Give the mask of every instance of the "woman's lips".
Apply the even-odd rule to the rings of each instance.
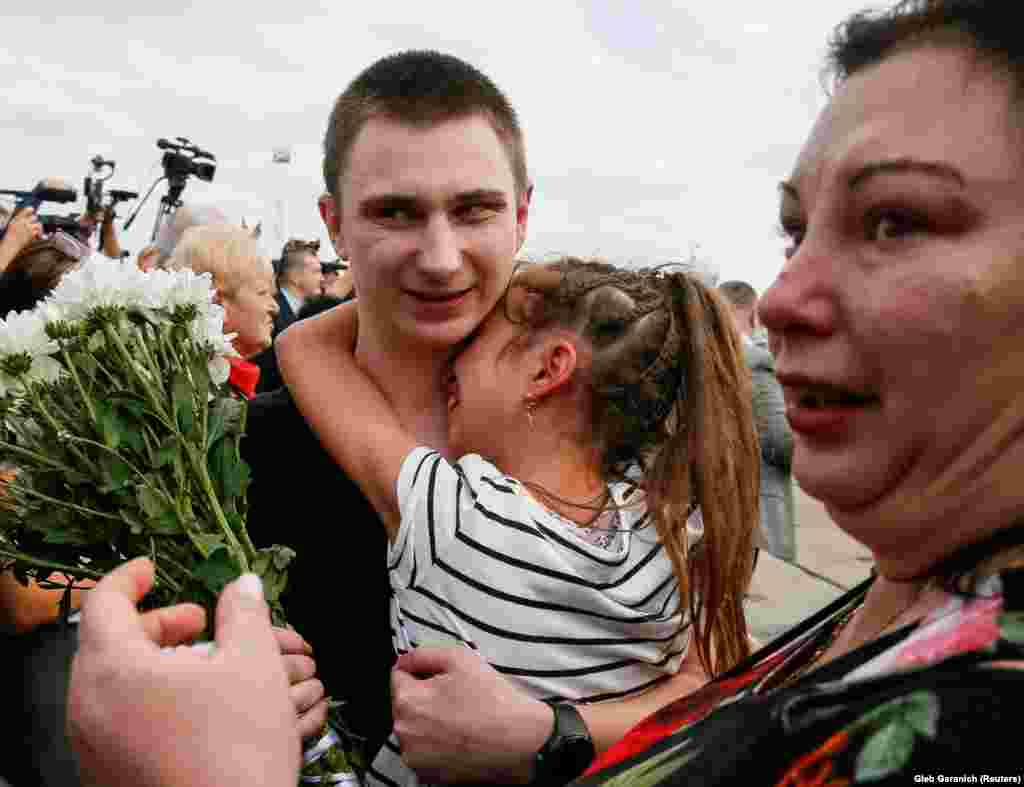
[[[851,429],[853,420],[859,415],[880,406],[880,399],[875,395],[826,383],[795,384],[783,382],[786,407],[786,417],[793,431],[805,437],[824,439],[841,437]]]

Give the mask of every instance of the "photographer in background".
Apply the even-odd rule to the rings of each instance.
[[[0,319],[6,318],[9,313],[31,309],[54,289],[64,274],[89,256],[90,250],[85,244],[63,231],[57,231],[52,237],[36,239],[27,243],[0,274]]]
[[[42,226],[36,217],[35,209],[29,208],[24,208],[6,222],[0,222],[0,226],[6,225],[7,229],[0,243],[0,274],[2,274],[27,245],[41,237],[43,232]]]

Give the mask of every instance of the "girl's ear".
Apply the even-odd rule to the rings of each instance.
[[[223,297],[222,293],[219,289],[215,289],[212,299],[213,303],[220,304],[218,305],[223,305]]]
[[[531,378],[528,386],[527,395],[534,399],[542,399],[564,389],[571,384],[579,366],[579,359],[575,342],[564,336],[556,336],[543,342],[532,357]]]

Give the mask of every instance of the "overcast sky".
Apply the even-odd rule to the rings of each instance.
[[[80,189],[90,158],[100,153],[118,162],[108,186],[145,192],[161,173],[156,138],[184,136],[218,156],[214,183],[188,182],[185,201],[220,204],[234,220],[264,220],[269,247],[276,243],[277,201],[282,201],[289,235],[323,239],[322,258],[332,257],[314,203],[323,186],[319,172],[321,140],[332,100],[361,69],[385,54],[408,48],[432,48],[452,53],[480,67],[504,90],[521,115],[535,191],[526,252],[539,258],[560,253],[604,255],[620,262],[647,264],[697,255],[723,279],[744,278],[761,291],[770,283],[781,261],[782,243],[776,232],[777,190],[824,100],[819,67],[832,26],[867,0],[783,0],[772,4],[723,0],[650,0],[474,2],[252,2],[178,3],[112,0],[97,5],[103,14],[82,15],[82,2],[45,2],[46,17],[0,10],[4,110],[0,114],[1,188],[27,189],[43,175],[65,175]],[[121,244],[136,253],[151,233],[161,184]],[[272,164],[272,149],[286,145],[294,151],[291,165]]]

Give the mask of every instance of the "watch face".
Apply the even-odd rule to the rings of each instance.
[[[553,769],[565,783],[574,779],[583,773],[592,761],[595,753],[593,744],[588,738],[580,736],[572,736],[564,739],[552,757],[555,761]]]

